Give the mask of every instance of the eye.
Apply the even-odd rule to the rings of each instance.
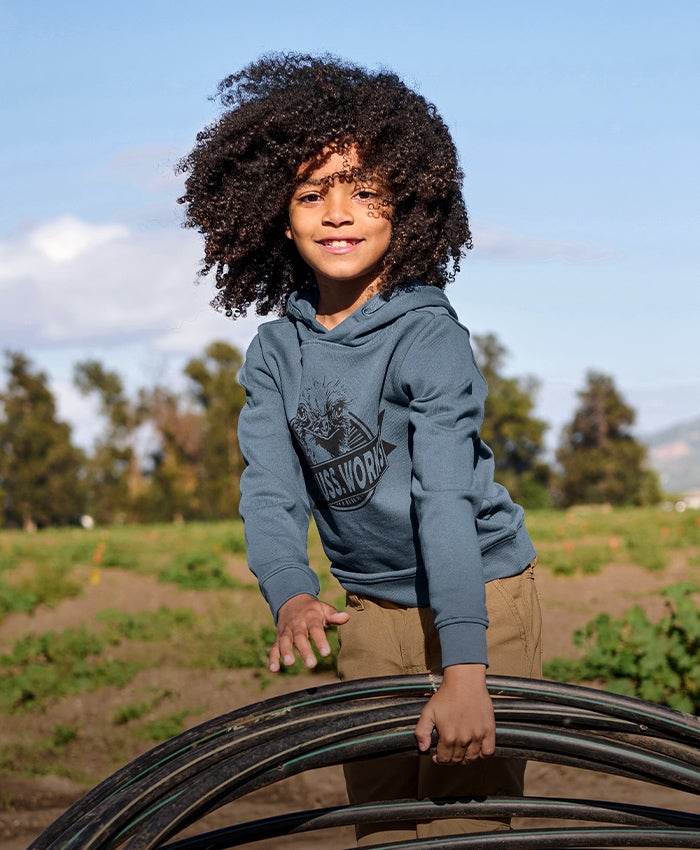
[[[308,191],[300,195],[296,199],[298,203],[306,204],[310,204],[317,203],[323,199],[321,193]]]
[[[379,193],[375,190],[367,188],[359,189],[355,194],[355,198],[360,201],[364,202],[368,202],[373,201],[380,197]]]

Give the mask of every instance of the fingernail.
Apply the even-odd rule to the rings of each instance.
[[[329,647],[325,647],[321,648],[320,653],[323,656],[327,656],[329,655],[331,651]]]

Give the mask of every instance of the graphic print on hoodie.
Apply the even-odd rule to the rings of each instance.
[[[329,382],[324,379],[314,382],[302,392],[296,416],[290,423],[295,436],[323,498],[318,507],[344,511],[358,510],[370,501],[380,480],[388,467],[388,456],[396,446],[382,439],[381,430],[383,411],[379,413],[376,432],[351,411],[348,393],[339,379]]]

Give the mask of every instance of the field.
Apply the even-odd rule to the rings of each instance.
[[[267,674],[264,661],[272,633],[269,613],[246,566],[241,524],[229,523],[48,530],[35,533],[0,531],[0,850],[20,850],[82,792],[154,744],[204,720],[265,697],[334,679],[330,663],[314,674]],[[666,614],[668,601],[661,591],[681,581],[700,582],[700,516],[697,512],[673,513],[658,509],[618,510],[581,508],[565,512],[531,511],[528,524],[539,554],[538,579],[545,621],[544,659],[577,658],[582,653],[572,634],[602,612],[619,617],[639,605],[653,623]],[[671,791],[542,764],[528,768],[528,793],[560,793],[564,783],[570,796],[612,797],[697,810],[699,801]],[[288,809],[294,810],[344,799],[340,769],[327,768],[245,798],[245,819]],[[323,598],[341,605],[342,591],[330,575],[314,531],[309,537],[313,563],[321,577]],[[330,848],[350,842],[347,834],[286,841],[283,846]],[[225,821],[221,812],[206,822],[213,829]]]

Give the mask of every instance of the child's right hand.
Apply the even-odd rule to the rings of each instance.
[[[329,656],[331,649],[325,636],[325,628],[330,625],[339,625],[347,622],[350,616],[308,594],[301,594],[291,598],[281,606],[278,612],[277,623],[277,636],[269,654],[269,668],[271,672],[279,672],[281,663],[288,667],[295,663],[294,649],[296,649],[307,668],[314,668],[318,663],[311,644],[312,640],[322,656]]]

